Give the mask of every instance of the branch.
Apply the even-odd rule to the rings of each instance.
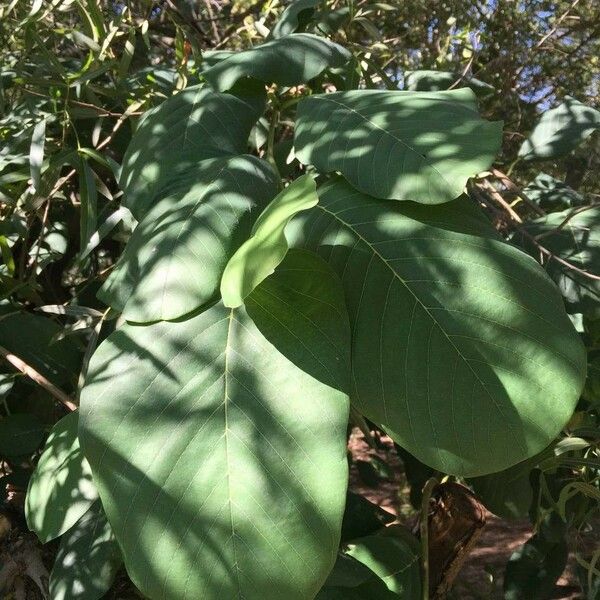
[[[58,388],[31,366],[2,346],[0,346],[0,355],[8,361],[14,367],[46,390],[66,407],[71,411],[77,410],[77,406],[63,391]]]

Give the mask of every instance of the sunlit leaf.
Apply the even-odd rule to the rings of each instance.
[[[122,561],[120,551],[100,502],[96,501],[81,518],[62,538],[50,576],[49,589],[52,600],[98,600],[104,597],[114,580]]]
[[[81,451],[77,435],[78,413],[73,412],[61,419],[53,428],[30,480],[26,497],[25,511],[28,527],[35,532],[42,542],[47,542],[63,534],[77,522],[98,497],[89,466]]]
[[[337,552],[347,478],[346,442],[349,333],[341,287],[327,265],[311,253],[290,252],[273,276],[264,281],[246,300],[246,308],[228,310],[220,303],[183,322],[121,327],[100,346],[92,359],[81,399],[80,437],[113,530],[123,552],[127,571],[140,591],[149,598],[230,598],[243,596],[248,599],[307,598],[315,596],[333,564]]]
[[[207,159],[188,169],[161,189],[161,193],[134,231],[116,267],[97,296],[120,312],[130,321],[143,322],[175,319],[215,299],[223,271],[229,259],[247,238],[257,217],[277,191],[275,174],[267,162],[248,155],[229,158]]]
[[[566,97],[563,103],[555,108],[543,113],[540,119],[529,136],[521,146],[518,155],[526,160],[549,159],[562,156],[572,151],[594,131],[600,128],[600,111],[586,105],[570,97]]]
[[[531,258],[498,238],[466,198],[435,208],[410,204],[389,203],[365,196],[337,177],[318,190],[320,203],[293,221],[286,232],[291,242],[319,252],[342,278],[353,331],[353,401],[359,411],[389,432],[393,439],[424,463],[447,473],[475,476],[502,470],[543,450],[571,417],[585,379],[585,351],[565,312],[559,292],[540,266]]]
[[[473,91],[466,89],[441,92],[418,92],[363,90],[310,96],[299,103],[295,139],[296,155],[303,164],[312,164],[321,172],[340,171],[349,182],[361,191],[380,198],[415,201],[427,204],[439,204],[453,199],[462,193],[468,179],[490,166],[499,148],[501,139],[501,123],[482,120],[478,113]]]
[[[284,232],[285,227],[294,215],[315,205],[318,201],[315,182],[308,174],[296,180],[275,197],[260,215],[253,226],[252,235],[236,252],[229,261],[223,273],[221,284],[221,294],[225,306],[233,308],[240,306],[253,289],[272,273],[286,255],[288,247]]]
[[[271,40],[254,48],[237,53],[219,62],[203,73],[206,80],[217,90],[224,91],[232,88],[237,81],[244,77],[250,77],[265,83],[276,83],[283,86],[292,86],[307,82],[316,77],[327,68],[343,66],[352,56],[345,48],[324,38],[309,34],[291,34],[278,39]]]

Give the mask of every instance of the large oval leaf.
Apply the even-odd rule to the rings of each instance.
[[[560,157],[572,151],[594,131],[600,128],[600,111],[586,105],[570,97],[566,97],[564,102],[557,107],[546,112],[542,115],[539,121],[521,147],[518,156],[526,160],[539,160]]]
[[[310,20],[318,6],[322,4],[322,0],[294,0],[288,5],[282,13],[277,22],[271,30],[269,37],[277,39],[292,33],[304,25]]]
[[[290,252],[278,270],[249,296],[247,309],[228,310],[220,303],[187,321],[143,326],[124,325],[100,346],[92,359],[81,401],[80,437],[128,571],[137,587],[149,598],[245,598],[252,600],[304,599],[314,597],[332,566],[338,546],[347,478],[345,439],[348,411],[347,382],[349,331],[341,287],[328,266],[312,254]]]
[[[162,189],[160,198],[148,211],[133,233],[115,269],[99,292],[98,297],[122,313],[127,320],[141,322],[175,319],[194,310],[212,300],[218,292],[221,276],[229,259],[250,234],[254,221],[277,191],[276,176],[267,162],[251,156],[245,156],[203,160]]]
[[[182,91],[145,114],[129,145],[125,154],[119,183],[124,193],[124,203],[139,221],[161,195],[161,190],[203,159],[245,154],[250,131],[264,110],[265,100],[264,91],[249,87],[235,95],[216,93],[207,87],[193,86]]]
[[[296,156],[305,164],[313,164],[321,172],[339,171],[358,189],[379,198],[416,201],[427,204],[437,204],[449,201],[461,194],[468,178],[489,167],[500,146],[502,123],[483,121],[478,113],[474,93],[467,88],[442,92],[421,92],[362,90],[313,95],[299,102],[295,139]]]
[[[310,175],[304,175],[293,182],[272,200],[255,222],[251,237],[245,241],[232,257],[224,270],[220,288],[224,306],[235,308],[240,306],[253,289],[274,271],[284,258],[288,250],[288,246],[284,231],[286,226],[294,215],[315,205],[318,201],[315,182]]]
[[[98,498],[97,492],[88,463],[81,451],[77,434],[78,424],[78,412],[73,412],[60,420],[52,429],[36,468],[30,480],[26,497],[25,510],[28,527],[35,532],[41,541],[45,543],[63,534],[74,525]]]
[[[285,86],[292,86],[307,82],[317,76],[327,68],[340,67],[351,58],[351,53],[341,46],[319,36],[301,33],[288,35],[283,38],[275,39],[248,50],[237,53],[223,60],[204,72],[205,79],[217,90],[224,91],[232,88],[238,80],[244,77],[250,77],[265,83],[275,83]]]
[[[502,470],[542,450],[557,434],[572,414],[585,378],[585,351],[563,308],[559,292],[540,266],[530,257],[497,238],[489,226],[484,228],[474,206],[462,201],[434,208],[411,204],[401,205],[369,198],[337,178],[319,190],[320,203],[290,224],[291,240],[322,253],[342,278],[353,331],[353,402],[368,418],[382,425],[398,443],[423,462],[444,472],[472,476]]]

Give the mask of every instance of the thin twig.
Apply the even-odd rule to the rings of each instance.
[[[547,213],[536,204],[524,193],[522,189],[513,182],[508,175],[496,168],[491,169],[492,174],[502,180],[505,186],[515,193],[520,198],[534,211],[541,216],[546,216]]]
[[[31,366],[2,346],[0,346],[0,354],[13,366],[36,383],[45,389],[66,407],[71,411],[77,410],[77,405],[67,395]]]
[[[512,219],[518,223],[523,223],[522,219],[510,205],[493,186],[489,181],[485,180],[484,179],[483,184],[485,188],[489,193],[492,198],[505,209]]]

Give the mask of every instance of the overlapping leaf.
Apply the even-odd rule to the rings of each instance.
[[[501,143],[501,123],[482,120],[478,113],[474,93],[469,88],[440,92],[419,92],[362,90],[310,96],[299,103],[295,140],[296,155],[303,164],[313,164],[321,172],[340,171],[357,189],[379,198],[416,201],[427,204],[439,204],[453,199],[461,194],[468,178],[489,167]]]
[[[25,507],[28,528],[35,532],[43,543],[60,536],[72,527],[90,507],[98,497],[89,466],[81,451],[77,435],[78,419],[78,412],[73,412],[62,419],[53,427],[28,486]]]
[[[61,543],[50,575],[49,588],[52,600],[97,600],[104,598],[114,580],[122,561],[120,551],[100,502],[97,500],[73,527],[61,539]]]
[[[104,301],[122,312],[127,320],[139,322],[175,319],[194,310],[212,300],[218,292],[221,276],[229,259],[249,235],[255,219],[277,191],[275,174],[267,162],[248,155],[234,157],[206,159],[191,167],[161,190],[161,196],[147,212],[133,233],[117,265],[98,295]]]
[[[304,175],[293,182],[272,200],[255,222],[251,236],[237,251],[232,257],[224,270],[221,285],[221,295],[225,306],[233,308],[240,306],[253,289],[272,273],[284,258],[288,250],[288,246],[284,231],[285,227],[294,215],[315,205],[318,201],[315,181],[308,175]]]
[[[444,472],[474,476],[504,469],[541,451],[559,432],[571,415],[585,380],[585,351],[563,308],[562,299],[551,280],[533,259],[499,239],[474,211],[475,207],[462,200],[434,208],[411,204],[401,205],[369,198],[337,177],[319,191],[319,204],[291,223],[288,232],[292,242],[318,251],[342,278],[353,331],[353,400],[360,411],[376,423],[381,423],[394,439],[423,462]]]
[[[245,598],[252,600],[304,599],[315,596],[332,566],[337,552],[347,477],[345,438],[348,413],[349,331],[340,283],[327,265],[310,252],[290,252],[273,276],[265,280],[246,300],[246,308],[229,310],[219,303],[199,315],[182,322],[137,326],[126,325],[107,338],[93,357],[81,401],[80,437],[110,522],[123,553],[127,570],[138,588],[149,598]]]
[[[327,68],[340,67],[351,58],[351,53],[341,46],[321,37],[311,34],[299,33],[272,40],[251,49],[240,52],[219,62],[203,73],[205,78],[216,90],[225,91],[231,89],[241,78],[250,77],[265,83],[275,83],[285,86],[292,86],[307,82],[319,75]]]
[[[560,157],[572,151],[594,131],[600,128],[600,111],[586,105],[570,97],[566,97],[564,102],[557,107],[544,113],[529,136],[522,145],[518,155],[526,160],[547,159]]]
[[[432,70],[417,70],[413,71],[405,71],[404,77],[405,88],[410,91],[435,91],[446,90],[452,87],[469,87],[479,96],[485,96],[495,92],[493,86],[475,78],[463,77],[459,74],[453,72]]]
[[[129,145],[124,157],[120,180],[120,186],[124,193],[124,203],[139,221],[161,196],[162,189],[171,184],[189,169],[203,159],[238,155],[246,152],[249,133],[264,109],[265,103],[264,91],[248,86],[234,94],[220,94],[200,85],[189,87],[145,114]]]

